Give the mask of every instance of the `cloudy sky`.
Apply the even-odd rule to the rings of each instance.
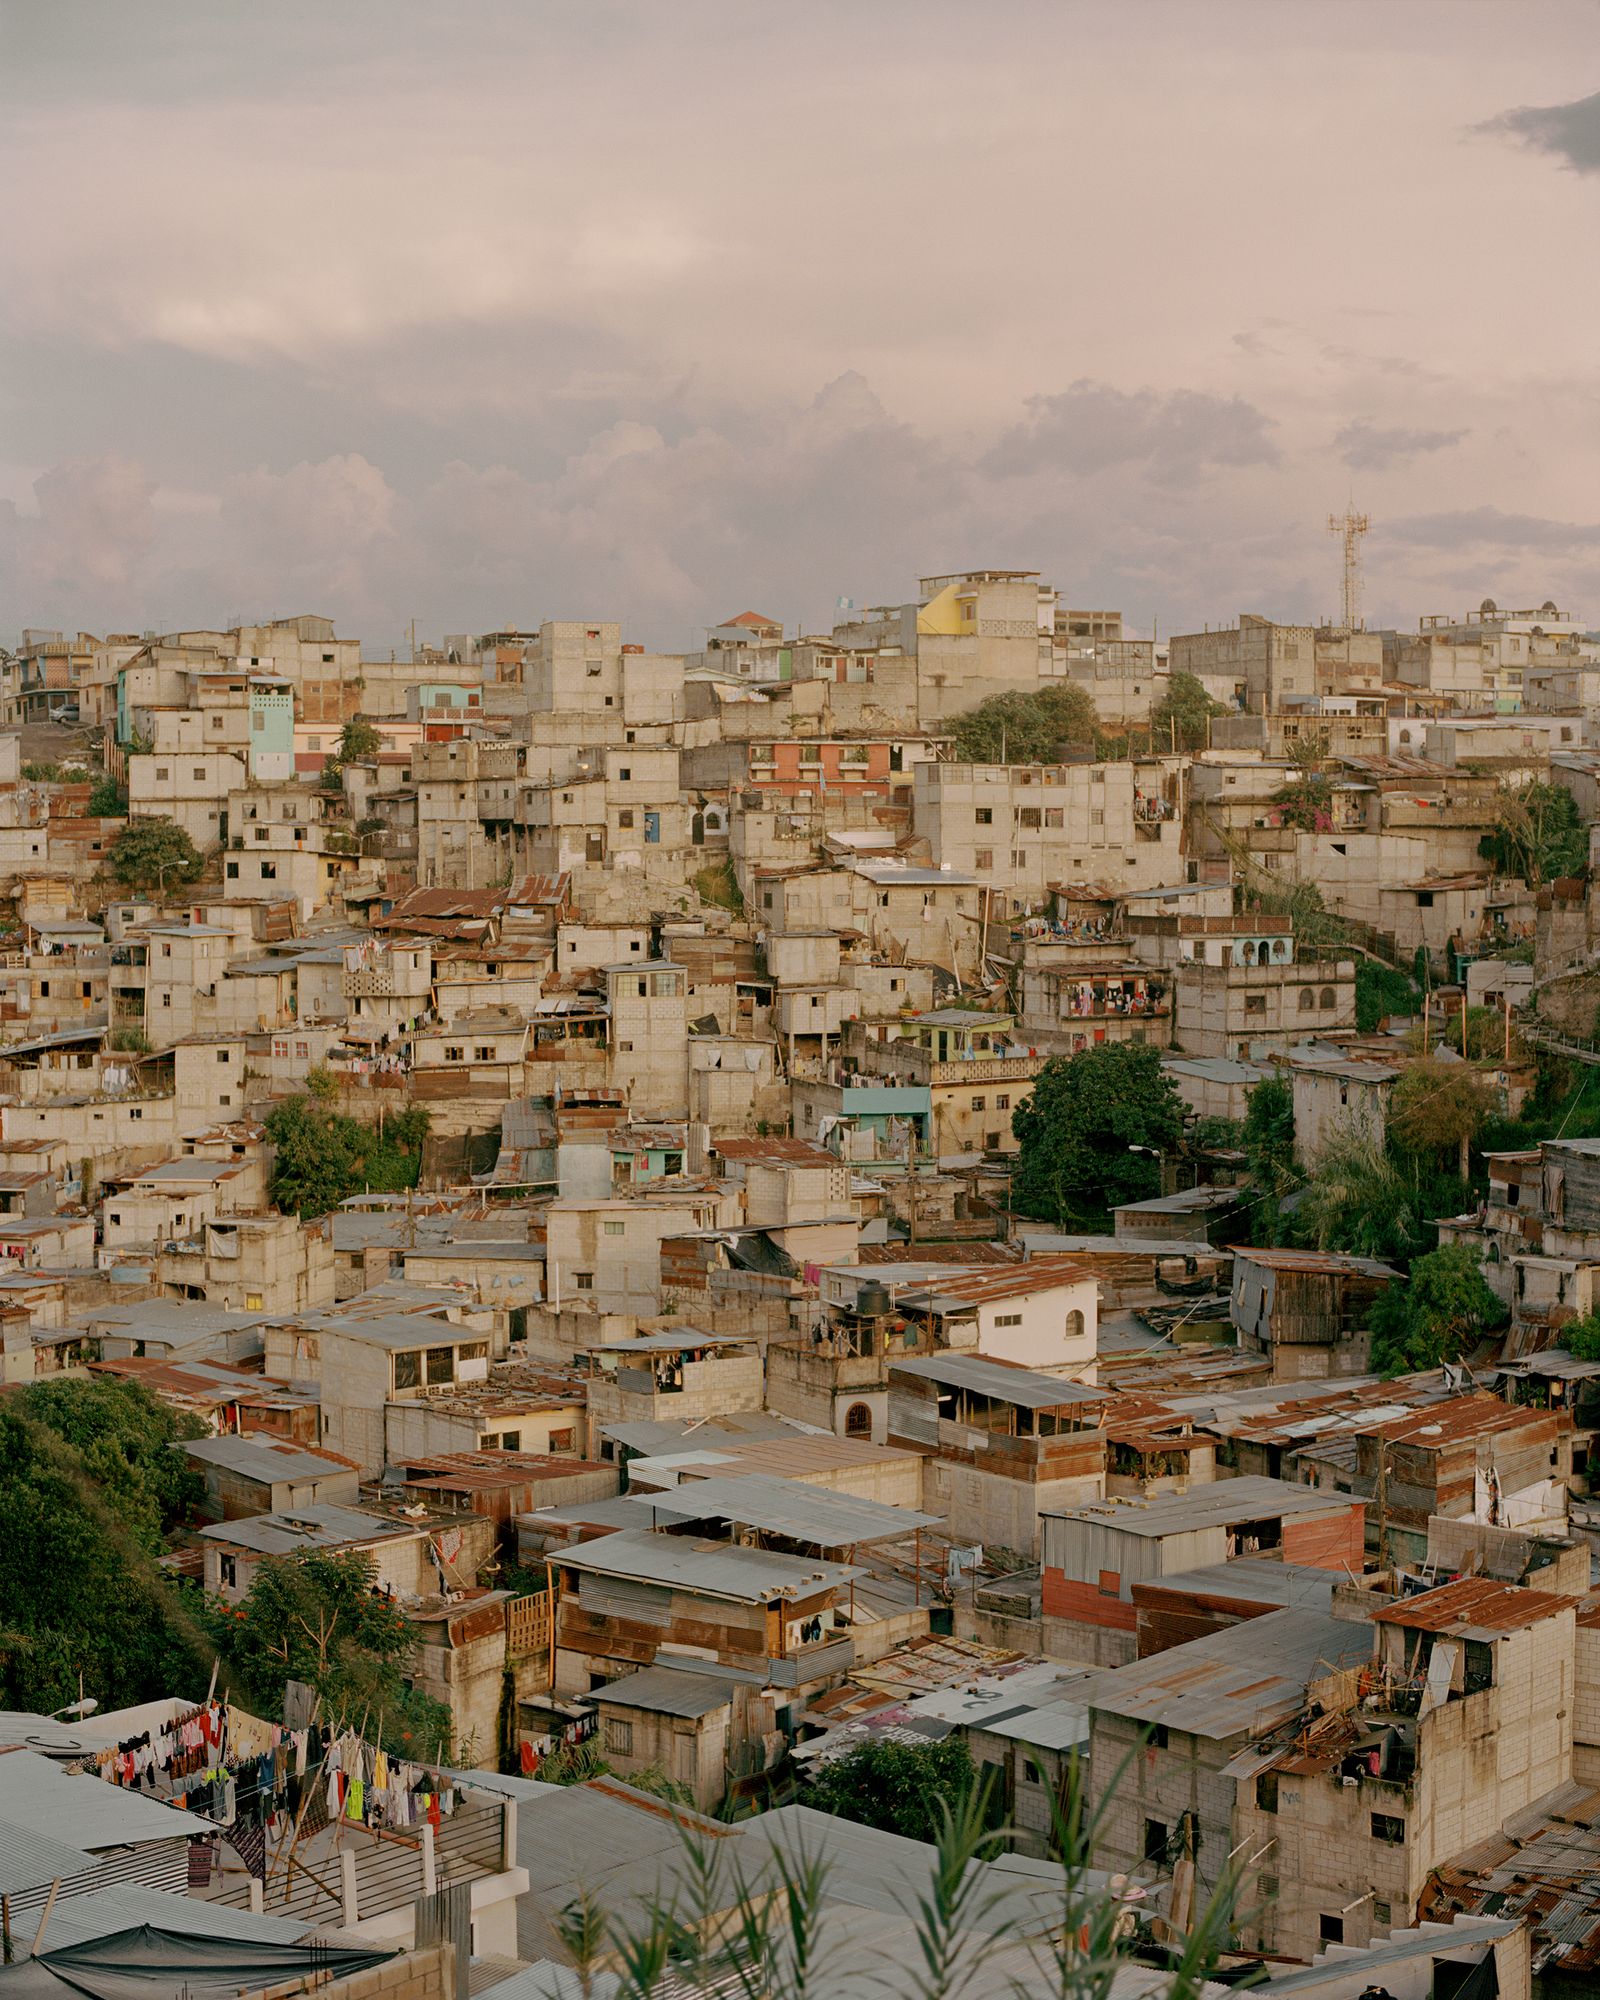
[[[1337,609],[1338,556],[1325,519],[1352,499],[1369,512],[1368,622],[1552,596],[1600,621],[1600,12],[1591,1],[1127,0],[518,0],[1,0],[0,628],[166,629],[317,610],[373,645],[558,616],[618,617],[629,637],[676,649],[746,606],[815,630],[838,599],[901,601],[921,574],[980,564],[1039,568],[1075,603],[1122,607],[1138,631],[1184,629],[1248,610],[1312,619]]]

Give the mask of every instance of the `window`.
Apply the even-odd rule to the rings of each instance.
[[[276,863],[268,862],[263,860],[260,864],[260,880],[267,881],[277,879]]]
[[[1392,1912],[1390,1903],[1385,1900],[1375,1899],[1373,1905],[1373,1919],[1375,1925],[1388,1926],[1392,1921]]]
[[[617,817],[617,822],[619,829],[632,829],[634,825],[634,813],[631,809],[619,809]]]
[[[1167,1857],[1169,1830],[1166,1824],[1158,1820],[1147,1818],[1144,1823],[1143,1848],[1143,1857],[1146,1862],[1164,1864]]]
[[[260,711],[253,711],[251,718],[251,730],[256,733],[261,733],[265,731],[266,721],[264,713]]]
[[[1298,1005],[1300,1011],[1312,1011],[1315,1007],[1315,996],[1313,991],[1310,987],[1301,989]]]
[[[1342,1915],[1321,1914],[1319,1918],[1319,1937],[1323,1943],[1342,1943],[1344,1939],[1344,1923]]]
[[[1249,1014],[1264,1015],[1266,1011],[1266,995],[1262,993],[1246,993],[1245,998],[1245,1012]]]
[[[603,1233],[609,1237],[621,1237],[625,1232],[625,1223],[620,1220],[606,1220],[603,1224]]]
[[[993,1323],[997,1328],[1019,1326],[1023,1323],[1023,1315],[1020,1311],[1015,1313],[997,1314],[994,1319]]]
[[[219,1049],[216,1053],[216,1059],[219,1063],[226,1064],[230,1061],[230,1051],[223,1049]]]
[[[633,1746],[633,1726],[630,1720],[608,1719],[605,1728],[605,1743],[607,1751],[616,1754],[631,1755]]]
[[[1116,1597],[1120,1596],[1120,1572],[1101,1569],[1098,1574],[1098,1595]]]
[[[234,1588],[237,1584],[237,1565],[235,1556],[225,1554],[220,1557],[220,1581],[225,1588]]]
[[[1044,825],[1046,829],[1062,830],[1064,826],[1064,814],[1062,808],[1047,808],[1044,813]]]
[[[1417,891],[1417,905],[1418,909],[1430,908],[1434,907],[1434,893],[1429,891]]]
[[[169,767],[162,766],[157,768],[155,773],[157,781],[163,782],[168,780],[170,775]]]
[[[550,1430],[548,1437],[548,1449],[551,1454],[571,1455],[576,1453],[576,1429],[571,1427]]]
[[[675,975],[670,973],[656,973],[653,978],[653,990],[655,997],[675,997],[678,989]]]
[[[620,767],[618,771],[618,777],[619,781],[627,782],[631,780],[631,767]]]
[[[41,980],[39,990],[41,997],[50,997],[50,982],[47,980]]]
[[[845,1421],[845,1433],[846,1437],[870,1438],[872,1430],[872,1414],[869,1406],[862,1402],[855,1402],[847,1409]]]
[[[1404,1843],[1406,1831],[1405,1819],[1401,1816],[1374,1812],[1371,1816],[1371,1833],[1374,1840],[1387,1844],[1399,1845]]]
[[[237,879],[239,874],[239,864],[235,861],[228,861],[226,865],[226,875],[229,880]]]
[[[970,1098],[970,1109],[974,1111],[982,1111],[986,1109],[986,1098],[980,1094]]]
[[[419,1387],[421,1355],[416,1351],[404,1351],[395,1353],[393,1374],[395,1390]]]
[[[974,864],[976,869],[982,871],[993,871],[993,851],[989,849],[979,849],[975,851]]]
[[[429,1386],[453,1382],[455,1373],[455,1359],[454,1348],[448,1345],[426,1349],[425,1364],[426,1381]]]
[[[1007,1110],[1011,1107],[1009,1094],[1000,1094],[995,1097],[994,1103],[997,1110]]]
[[[984,807],[976,809],[975,820],[978,825],[988,826],[993,824],[993,812],[991,808]]]
[[[1269,1771],[1258,1774],[1255,1783],[1255,1799],[1257,1807],[1262,1812],[1275,1815],[1279,1808],[1279,1777],[1277,1772]]]
[[[250,1311],[260,1311],[264,1309],[264,1302],[263,1295],[258,1292],[247,1292],[245,1299],[245,1310]]]
[[[574,1274],[575,1288],[580,1291],[593,1291],[593,1274],[589,1272],[579,1272]]]
[[[494,1050],[492,1045],[474,1045],[474,1061],[482,1063],[492,1062],[494,1058]]]
[[[204,767],[192,767],[192,776],[195,781],[202,782],[205,780],[206,774]]]
[[[446,1045],[444,1051],[445,1061],[450,1062],[459,1062],[464,1060],[464,1047],[460,1045]]]
[[[1333,987],[1324,986],[1320,991],[1319,1000],[1319,1007],[1324,1010],[1330,1010],[1334,1008],[1336,1003],[1335,994]]]

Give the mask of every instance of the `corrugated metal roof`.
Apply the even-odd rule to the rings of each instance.
[[[856,1567],[744,1548],[730,1543],[641,1531],[613,1533],[580,1548],[559,1552],[561,1567],[627,1578],[739,1602],[808,1596],[845,1584],[863,1572]]]
[[[1465,1577],[1373,1612],[1373,1623],[1457,1636],[1481,1633],[1496,1636],[1519,1630],[1574,1608],[1579,1600],[1480,1577]]]
[[[650,1668],[609,1683],[590,1697],[599,1705],[611,1705],[685,1718],[695,1718],[729,1704],[736,1683],[706,1673]]]
[[[1187,1492],[1107,1500],[1070,1509],[1042,1510],[1043,1518],[1106,1527],[1130,1534],[1155,1538],[1213,1527],[1224,1527],[1290,1516],[1347,1512],[1363,1505],[1354,1496],[1257,1475],[1218,1480]]]
[[[1296,1713],[1304,1703],[1306,1683],[1324,1673],[1369,1661],[1374,1637],[1366,1625],[1287,1607],[1104,1673],[1088,1684],[1078,1696],[1092,1709],[1167,1726],[1218,1741],[1248,1734]]]
[[[637,1507],[648,1507],[657,1515],[685,1521],[720,1520],[825,1548],[847,1548],[909,1534],[919,1528],[943,1524],[943,1518],[768,1474],[752,1473],[741,1476],[690,1480],[663,1492],[630,1496]]]
[[[956,1353],[944,1353],[924,1358],[895,1360],[891,1364],[890,1375],[906,1375],[964,1389],[997,1400],[1032,1409],[1049,1409],[1084,1403],[1110,1401],[1112,1392],[1059,1378],[1000,1361]]]
[[[0,1895],[11,1895],[83,1874],[97,1865],[93,1856],[18,1821],[0,1819]]]
[[[984,1266],[968,1271],[955,1271],[929,1285],[901,1293],[902,1304],[922,1305],[935,1312],[947,1312],[967,1306],[1025,1297],[1060,1287],[1094,1285],[1095,1277],[1078,1258],[1070,1256],[1038,1256],[1020,1265]]]
[[[0,1817],[14,1824],[48,1826],[55,1838],[92,1854],[106,1848],[182,1838],[215,1830],[209,1820],[140,1793],[113,1786],[96,1777],[70,1775],[45,1756],[21,1748],[0,1756]]]
[[[352,1462],[296,1444],[255,1435],[225,1435],[185,1442],[181,1448],[191,1457],[262,1483],[321,1478],[356,1470]]]

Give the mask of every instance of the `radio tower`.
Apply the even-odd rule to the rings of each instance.
[[[1361,591],[1360,538],[1370,530],[1370,518],[1365,514],[1355,512],[1353,502],[1343,517],[1329,516],[1327,525],[1330,532],[1341,538],[1343,547],[1343,616],[1345,629],[1351,633],[1361,628]]]

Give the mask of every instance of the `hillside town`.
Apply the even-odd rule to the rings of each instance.
[[[919,1885],[977,1811],[951,1944],[1012,1978],[1091,1949],[1075,1895],[1099,1898],[1119,2000],[1155,1993],[1202,1933],[1210,1980],[1321,2000],[1586,1992],[1600,1958],[1600,1497],[1587,1476],[1600,1414],[1600,633],[1557,604],[1459,606],[1395,631],[1364,626],[1352,553],[1342,623],[1286,625],[1252,614],[1157,640],[1022,569],[950,572],[809,634],[740,608],[688,655],[653,653],[601,616],[370,649],[322,616],[156,634],[25,631],[0,663],[0,1429],[8,1475],[0,1823],[5,1942],[45,1990],[292,1992],[545,1996],[791,1991],[726,1983],[760,1870],[830,1862],[818,1909],[853,1961],[826,1991],[935,1991],[906,1959]]]

